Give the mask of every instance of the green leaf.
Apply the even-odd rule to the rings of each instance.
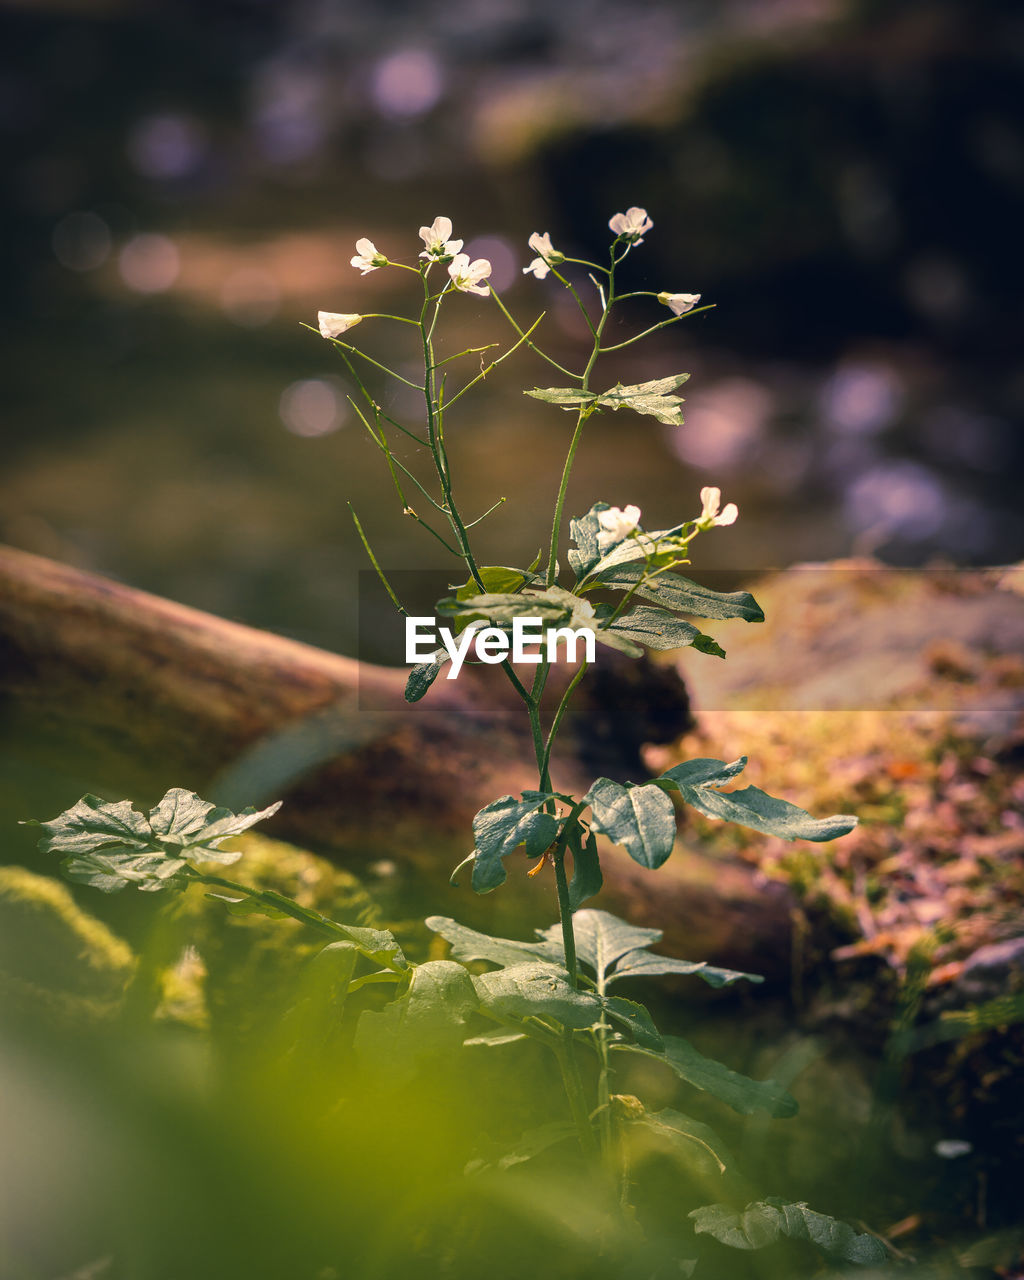
[[[481,1007],[502,1020],[511,1020],[517,1023],[533,1018],[540,1018],[567,1028],[584,1029],[596,1026],[600,1021],[603,1007],[600,998],[590,993],[574,990],[565,969],[559,966],[534,961],[475,976],[473,980]]]
[[[224,903],[229,914],[240,917],[255,916],[261,916],[273,919],[285,919],[290,918],[287,913],[274,904],[267,902],[262,902],[256,897],[236,897],[217,892],[208,892],[205,896],[209,899],[219,901]]]
[[[746,763],[745,757],[730,764],[715,759],[697,759],[667,770],[656,782],[678,791],[685,802],[706,816],[736,823],[786,840],[803,839],[815,842],[829,841],[849,833],[857,823],[856,816],[839,814],[818,820],[796,805],[773,797],[756,787],[725,793],[713,789],[742,771]]]
[[[219,847],[222,841],[243,831],[276,812],[281,802],[260,811],[248,808],[237,814],[226,808],[213,806],[187,790],[171,789],[146,817],[127,801],[108,802],[89,794],[49,823],[28,822],[46,832],[38,846],[41,851],[62,854],[65,874],[71,879],[110,893],[134,884],[142,890],[155,891],[172,884],[181,885],[187,861],[217,861],[228,865],[241,857],[240,851],[223,851]]]
[[[525,390],[524,394],[542,401],[557,405],[568,410],[594,402],[597,398],[597,393],[582,390],[578,388],[535,388],[531,390]]]
[[[713,966],[706,962],[692,962],[638,950],[628,954],[621,959],[607,981],[609,985],[623,977],[648,977],[670,975],[697,976],[714,988],[722,988],[740,980],[761,984],[764,980],[762,976]]]
[[[567,1121],[556,1121],[529,1130],[523,1133],[515,1145],[496,1160],[492,1161],[474,1161],[465,1169],[468,1174],[476,1173],[491,1168],[504,1170],[532,1159],[554,1146],[564,1141],[577,1138],[577,1130],[575,1124]]]
[[[579,838],[582,834],[575,836],[570,842],[573,861],[573,874],[569,884],[569,897],[570,909],[575,913],[583,902],[599,893],[603,885],[603,879],[596,840],[592,832],[588,832],[585,839]]]
[[[406,701],[412,703],[419,701],[427,692],[451,656],[446,648],[437,651],[432,660],[414,666],[410,672],[405,687],[404,696]]]
[[[476,852],[472,875],[472,888],[479,893],[489,892],[504,882],[506,875],[502,860],[523,843],[527,857],[537,857],[544,853],[557,836],[560,823],[553,815],[539,811],[551,797],[548,793],[526,792],[519,801],[510,795],[501,797],[478,812],[473,821],[473,829]]]
[[[470,974],[460,965],[451,961],[430,961],[413,969],[409,989],[380,1012],[364,1011],[357,1025],[354,1046],[357,1054],[372,1064],[376,1076],[392,1084],[403,1083],[414,1076],[419,1065],[425,1059],[449,1053],[463,1043],[465,1025],[478,1003]]]
[[[532,570],[522,570],[506,566],[484,566],[479,571],[484,590],[489,593],[516,593],[527,583],[536,579]],[[454,589],[457,600],[464,601],[480,592],[480,586],[472,575],[464,584]]]
[[[733,1159],[725,1143],[710,1127],[684,1114],[669,1108],[665,1108],[657,1112],[646,1112],[629,1122],[629,1127],[641,1128],[663,1140],[675,1156],[689,1169],[701,1174],[724,1174],[733,1167]]]
[[[748,1115],[761,1110],[776,1118],[789,1118],[797,1113],[798,1105],[789,1093],[774,1081],[756,1081],[733,1071],[720,1062],[704,1057],[683,1038],[665,1036],[663,1052],[653,1052],[644,1046],[612,1045],[613,1049],[635,1053],[663,1062],[681,1079],[699,1090],[718,1098],[740,1114]]]
[[[629,1030],[637,1044],[648,1050],[658,1052],[663,1048],[663,1040],[645,1006],[637,1002],[618,997],[600,997],[602,1005],[609,1016]]]
[[[559,962],[563,960],[559,930],[559,946],[553,947],[547,942],[526,943],[508,939],[492,937],[462,925],[452,919],[433,915],[425,920],[426,927],[449,942],[454,959],[464,962],[483,960],[506,967],[536,960]]]
[[[605,982],[609,971],[622,956],[660,941],[663,935],[661,930],[634,926],[605,911],[588,909],[576,912],[573,921],[578,961],[592,969],[599,986]],[[539,934],[547,945],[556,949],[559,960],[563,959],[560,924],[555,924]]]
[[[681,410],[682,398],[669,394],[687,381],[690,375],[685,373],[637,384],[625,385],[619,384],[596,398],[596,407],[616,410],[626,406],[640,414],[653,416],[660,422],[670,425],[683,425],[683,419]]]
[[[626,848],[632,858],[641,865],[651,869],[661,866],[671,854],[676,834],[676,815],[671,800],[660,788],[649,784],[637,787],[628,787],[606,778],[599,778],[582,799],[591,806],[593,829]]]
[[[605,502],[596,502],[585,515],[570,520],[570,537],[576,544],[576,548],[570,548],[568,552],[568,562],[580,581],[600,561],[602,553],[599,547],[600,522],[598,518],[600,512],[610,510],[610,505]]]
[[[637,587],[635,594],[669,609],[705,618],[720,619],[740,618],[749,622],[764,622],[764,614],[754,598],[746,591],[726,593],[716,592],[673,572],[665,572]],[[590,576],[594,585],[599,584],[606,589],[630,591],[647,571],[644,565],[632,564],[628,565],[611,565]]]
[[[698,628],[663,609],[640,606],[620,618],[613,626],[612,630],[635,639],[648,648],[659,650],[669,650],[692,646],[704,652],[725,658],[725,652],[713,638],[702,633]]]
[[[695,1232],[708,1234],[730,1247],[747,1250],[758,1249],[773,1243],[782,1236],[810,1241],[834,1258],[861,1265],[878,1265],[887,1261],[888,1255],[882,1242],[868,1233],[857,1234],[849,1225],[809,1209],[805,1203],[789,1203],[773,1198],[749,1204],[741,1211],[720,1204],[708,1205],[693,1211],[688,1215],[694,1222]]]
[[[510,624],[516,616],[538,617],[544,625],[560,625],[570,617],[571,607],[553,593],[562,589],[550,588],[544,591],[530,590],[518,593],[480,593],[460,600],[455,597],[444,597],[436,603],[435,610],[439,615],[453,617],[463,625],[476,620],[483,620],[493,625]]]

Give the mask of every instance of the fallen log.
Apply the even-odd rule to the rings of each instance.
[[[170,786],[184,786],[233,807],[285,798],[272,831],[354,868],[384,857],[437,884],[469,848],[472,815],[496,796],[537,784],[532,746],[522,708],[499,672],[466,670],[457,681],[438,680],[423,701],[410,708],[403,699],[406,671],[373,666],[219,618],[20,551],[0,547],[0,746],[52,774],[57,808],[73,802],[84,789],[150,804]],[[789,951],[789,896],[741,864],[724,864],[704,853],[678,854],[657,876],[640,869],[620,850],[607,850],[605,906],[665,927],[672,943],[689,955],[782,969]],[[693,725],[684,686],[672,666],[605,662],[586,682],[575,722],[567,725],[555,771],[556,784],[580,794],[596,774],[641,777],[640,748],[644,742],[672,742]],[[529,899],[532,913],[549,911],[548,886],[526,880],[516,862],[506,908]],[[464,893],[450,911],[480,920],[489,908]]]

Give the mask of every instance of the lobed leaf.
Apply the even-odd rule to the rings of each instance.
[[[690,374],[684,373],[646,382],[624,386],[619,384],[596,398],[595,405],[600,408],[608,408],[615,411],[623,407],[628,407],[641,414],[655,417],[657,421],[670,425],[683,425],[683,419],[681,410],[682,398],[669,394],[688,380]]]
[[[596,840],[592,832],[588,832],[585,839],[580,839],[581,833],[570,841],[573,860],[573,874],[568,886],[570,909],[575,913],[582,903],[600,892],[603,885],[603,879]]]
[[[463,1042],[465,1024],[478,1005],[472,980],[463,966],[451,961],[430,961],[413,969],[411,982],[407,991],[379,1012],[365,1010],[357,1024],[354,1046],[358,1055],[371,1061],[378,1077],[383,1076],[391,1083],[401,1083],[412,1077],[423,1059],[449,1052]]]
[[[592,828],[625,848],[632,858],[644,867],[655,869],[663,864],[672,852],[676,831],[676,815],[671,800],[660,787],[650,784],[639,786],[626,786],[606,778],[599,778],[582,799],[592,807]]]
[[[639,950],[623,956],[607,980],[608,985],[624,977],[648,977],[670,975],[697,976],[714,988],[722,988],[740,980],[747,980],[754,983],[764,982],[763,976],[713,966],[706,962],[692,962]]]
[[[490,892],[505,881],[506,875],[502,860],[523,843],[527,857],[537,857],[544,853],[558,835],[559,822],[553,815],[539,810],[552,798],[548,793],[526,792],[521,799],[506,795],[486,806],[473,819],[473,829],[476,852],[473,864],[472,885],[477,893]]]
[[[589,576],[592,582],[610,590],[631,590],[636,586],[636,595],[667,608],[700,617],[716,619],[740,618],[749,622],[764,622],[764,614],[752,595],[744,591],[725,593],[714,591],[673,572],[660,574],[637,587],[637,582],[646,572],[645,566],[634,564],[612,564]]]
[[[559,930],[559,945],[554,947],[544,942],[529,943],[493,937],[462,925],[448,917],[430,916],[425,922],[427,928],[443,937],[450,944],[452,956],[458,961],[467,962],[482,960],[506,967],[540,959],[560,964],[563,959]]]
[[[627,635],[648,648],[656,650],[670,650],[692,646],[704,652],[725,658],[725,652],[712,637],[705,635],[696,627],[664,609],[639,606],[620,618],[611,628],[614,632]]]
[[[662,1052],[654,1052],[642,1045],[613,1045],[612,1049],[637,1053],[664,1063],[681,1079],[699,1090],[718,1098],[740,1114],[748,1115],[760,1110],[776,1118],[789,1118],[798,1112],[798,1104],[782,1086],[771,1080],[756,1081],[732,1070],[718,1061],[704,1057],[684,1038],[665,1036]]]
[[[233,863],[242,853],[218,848],[222,841],[247,829],[278,811],[280,802],[258,812],[251,807],[236,813],[224,807],[216,807],[185,789],[171,789],[145,816],[128,801],[108,802],[89,794],[49,823],[28,822],[46,832],[38,846],[41,851],[62,854],[65,874],[71,879],[110,893],[134,884],[142,890],[152,891],[183,882],[182,874],[189,860]]]
[[[534,388],[523,393],[544,402],[555,404],[568,410],[577,407],[593,402],[597,399],[597,393],[582,390],[578,388]]]
[[[720,1204],[708,1205],[693,1211],[688,1215],[694,1222],[695,1232],[707,1234],[733,1248],[755,1250],[773,1243],[782,1236],[810,1241],[832,1257],[859,1265],[879,1265],[887,1260],[887,1250],[877,1238],[867,1233],[858,1234],[847,1224],[808,1208],[805,1203],[789,1203],[773,1198],[748,1204],[742,1211]]]
[[[655,783],[678,791],[685,802],[706,816],[736,823],[786,840],[803,839],[815,842],[829,841],[847,834],[857,823],[856,816],[839,814],[816,820],[808,812],[789,802],[775,798],[756,787],[725,793],[714,789],[742,771],[747,761],[745,757],[730,764],[709,758],[686,762],[663,773]]]

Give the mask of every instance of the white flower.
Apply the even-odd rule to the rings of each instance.
[[[424,226],[419,229],[419,234],[426,247],[419,256],[426,259],[447,259],[459,253],[463,245],[463,241],[450,239],[452,227],[451,219],[439,215],[429,227]]]
[[[671,294],[663,292],[657,295],[657,300],[663,305],[667,306],[677,317],[691,310],[701,298],[700,294],[683,293]]]
[[[653,227],[653,222],[649,218],[645,209],[637,207],[630,207],[625,214],[617,213],[609,221],[609,228],[619,237],[625,237],[637,244],[642,243],[642,236]]]
[[[318,311],[318,319],[320,332],[325,339],[335,338],[362,321],[363,317],[359,314],[343,314]]]
[[[549,233],[536,233],[531,234],[528,243],[530,248],[539,255],[523,270],[524,274],[533,273],[537,279],[544,279],[552,266],[557,265],[565,261],[565,255],[552,246]]]
[[[455,288],[461,291],[487,296],[489,292],[489,287],[481,282],[491,275],[492,265],[487,259],[478,259],[470,263],[468,254],[457,253],[448,267],[448,271]]]
[[[367,238],[361,238],[356,242],[357,255],[351,259],[351,265],[361,269],[363,275],[388,264],[388,260],[385,255],[378,250],[371,240]]]
[[[703,529],[708,529],[714,526],[725,526],[733,524],[736,520],[738,515],[738,509],[735,503],[730,503],[719,513],[719,508],[721,500],[721,492],[718,487],[706,486],[701,489],[700,494],[703,507],[701,515],[697,522]]]
[[[641,513],[638,507],[632,504],[623,509],[614,506],[597,514],[600,527],[598,535],[598,549],[602,554],[621,543],[637,528]]]

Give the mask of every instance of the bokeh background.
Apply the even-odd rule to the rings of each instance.
[[[637,502],[654,528],[693,514],[698,488],[715,482],[742,508],[738,526],[702,547],[702,564],[741,572],[863,553],[897,565],[1007,563],[1021,558],[1024,526],[1018,495],[1024,377],[1019,365],[1024,208],[1023,13],[1007,0],[651,0],[626,6],[606,0],[432,0],[371,6],[340,0],[210,0],[145,4],[114,0],[10,0],[0,7],[0,108],[6,193],[2,211],[4,464],[0,478],[0,539],[262,627],[354,653],[356,571],[365,564],[345,504],[352,498],[385,566],[446,567],[401,515],[376,453],[345,400],[351,389],[336,353],[305,328],[318,310],[359,311],[412,307],[405,271],[359,275],[348,261],[364,234],[395,258],[415,259],[418,226],[445,212],[523,321],[544,310],[548,346],[571,360],[580,343],[579,320],[557,282],[522,278],[530,232],[547,229],[562,250],[604,256],[609,215],[632,204],[646,206],[656,226],[627,265],[626,287],[698,292],[717,305],[607,368],[608,383],[690,369],[686,426],[679,431],[621,413],[593,422],[569,507]],[[550,385],[550,369],[517,355],[450,423],[456,468],[482,509],[503,495],[509,500],[481,529],[482,553],[529,560],[543,540],[570,419],[521,396],[523,386]],[[502,340],[509,331],[490,302],[467,295],[452,300],[450,340]],[[353,335],[403,369],[416,359],[390,328],[365,326]],[[652,302],[622,316],[621,334],[651,319]],[[378,387],[392,413],[416,413],[393,388]]]

